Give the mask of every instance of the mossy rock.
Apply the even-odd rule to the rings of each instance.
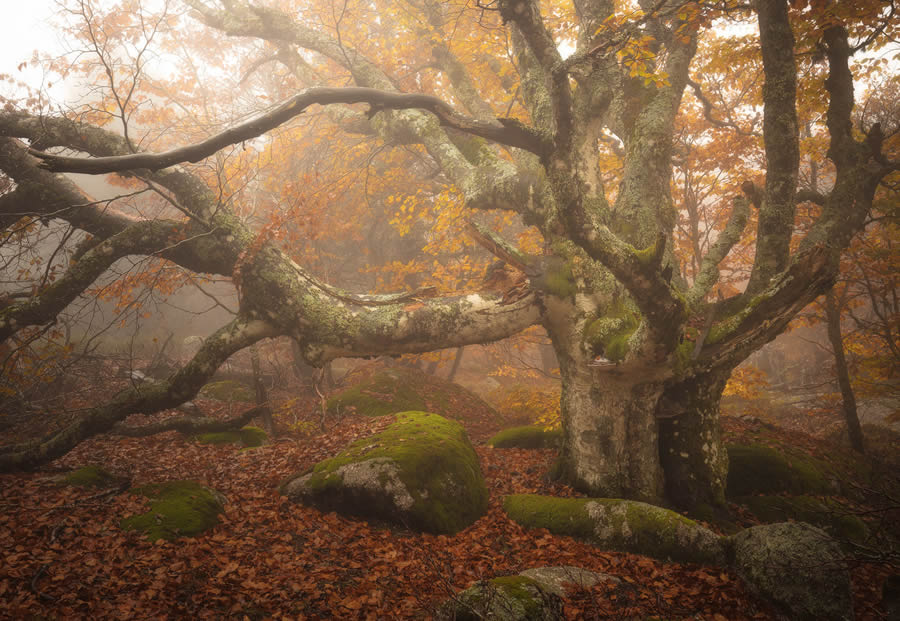
[[[730,497],[737,497],[755,494],[775,494],[779,493],[802,494],[829,494],[835,491],[835,486],[826,475],[829,471],[828,465],[811,457],[788,453],[786,454],[764,445],[754,444],[750,445],[727,445],[729,467],[726,494]]]
[[[218,492],[193,481],[174,481],[160,484],[153,484],[133,489],[132,493],[143,495],[150,499],[152,508],[146,513],[126,518],[119,523],[124,530],[136,530],[142,532],[152,541],[159,539],[173,540],[182,537],[192,537],[210,529],[218,523],[218,516],[224,512],[225,498]]]
[[[312,469],[285,482],[280,490],[292,499],[328,510],[428,532],[453,534],[466,527],[483,515],[487,508],[488,495],[477,457],[462,426],[435,414],[420,412],[405,412],[397,415],[397,420],[382,432],[356,442],[335,457],[316,464]]]
[[[489,439],[487,443],[497,448],[528,448],[532,449],[547,448],[557,448],[561,443],[563,438],[562,429],[547,430],[539,426],[520,426],[503,430]]]
[[[726,563],[726,547],[724,539],[696,522],[672,511],[637,501],[589,498],[560,498],[528,494],[519,494],[504,497],[503,508],[513,521],[530,528],[545,528],[554,534],[571,536],[608,549],[640,554],[664,560],[721,565]]]
[[[200,391],[201,396],[227,402],[242,402],[251,403],[255,402],[255,392],[242,383],[232,380],[223,380],[206,384]]]
[[[475,621],[486,619],[494,619],[498,621],[554,621],[565,618],[563,611],[563,601],[560,596],[547,589],[541,582],[521,575],[499,577],[478,582],[442,605],[436,616],[437,620]]]
[[[713,525],[720,531],[730,535],[738,532],[743,529],[735,520],[735,516],[730,512],[727,506],[714,505],[707,503],[700,503],[690,508],[687,515],[692,519]]]
[[[866,526],[858,517],[848,514],[846,508],[832,500],[826,499],[822,500],[811,496],[797,496],[793,497],[761,495],[759,496],[748,496],[732,499],[737,503],[744,505],[758,518],[764,522],[784,522],[790,520],[809,523],[819,527],[838,539],[857,541],[863,541],[867,534]]]
[[[498,416],[493,408],[473,393],[458,385],[414,369],[389,368],[379,370],[370,376],[360,379],[353,385],[331,396],[326,403],[327,410],[333,414],[353,412],[365,416],[381,416],[407,411],[425,411],[456,420],[465,420],[469,418],[497,420]]]
[[[195,441],[201,444],[212,444],[216,445],[227,444],[236,444],[246,448],[253,448],[262,446],[268,443],[268,437],[266,433],[263,429],[252,426],[247,426],[238,430],[201,434],[194,437]]]
[[[845,555],[838,544],[823,531],[805,523],[779,523],[746,529],[730,538],[735,570],[753,591],[773,602],[783,610],[789,619],[808,620],[841,620],[853,618],[850,578],[846,568]]]
[[[55,482],[60,485],[67,485],[83,487],[100,488],[111,488],[121,486],[127,482],[126,478],[115,475],[109,472],[100,466],[96,465],[88,465],[59,476],[54,478]]]

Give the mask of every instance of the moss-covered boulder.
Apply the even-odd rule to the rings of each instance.
[[[89,465],[53,478],[58,485],[66,485],[95,488],[111,488],[126,486],[129,479],[112,474],[100,466],[96,465]]]
[[[827,464],[808,456],[782,452],[765,445],[753,444],[749,445],[727,445],[729,464],[726,493],[730,498],[755,494],[776,494],[781,493],[800,494],[829,494],[835,491],[836,486],[828,477],[829,470]]]
[[[754,527],[742,531],[731,538],[735,570],[753,590],[782,608],[792,620],[840,620],[853,618],[849,575],[843,562],[843,554],[839,545],[823,531],[805,523],[781,523]]]
[[[173,540],[178,538],[195,536],[218,524],[218,516],[224,512],[225,497],[218,492],[193,481],[173,481],[165,483],[148,485],[133,489],[132,493],[143,495],[150,499],[151,509],[146,513],[125,518],[119,524],[125,530],[136,530],[145,534],[152,541],[159,539]]]
[[[724,539],[701,525],[675,512],[641,502],[613,499],[575,498],[559,498],[529,494],[505,496],[503,506],[510,518],[524,526],[532,528],[545,528],[555,534],[571,536],[608,549],[641,554],[665,560],[723,565],[726,561],[726,547]]]
[[[809,523],[822,528],[831,535],[842,540],[863,541],[867,534],[866,526],[857,516],[849,514],[841,504],[829,499],[822,499],[810,496],[799,496],[791,497],[781,496],[761,495],[735,498],[733,501],[746,507],[762,522],[784,522],[790,520]]]
[[[253,390],[240,382],[232,380],[223,380],[206,384],[200,391],[200,395],[207,398],[228,402],[242,402],[251,403],[255,401],[255,394]]]
[[[452,534],[466,527],[483,515],[487,508],[488,495],[477,457],[462,426],[435,414],[420,412],[405,412],[397,415],[396,421],[380,433],[356,442],[336,456],[316,464],[312,469],[286,481],[282,486],[282,492],[292,499],[324,509],[428,532]]]
[[[244,448],[252,448],[262,446],[268,443],[268,437],[266,433],[263,429],[252,426],[247,426],[238,430],[200,434],[194,437],[195,441],[201,444],[212,444],[216,445],[225,444],[237,444]]]
[[[560,596],[547,589],[541,582],[521,575],[499,577],[477,583],[451,599],[440,608],[436,616],[438,620],[477,621],[484,619],[493,619],[499,621],[557,621],[566,617],[563,612],[563,601]]]
[[[380,416],[406,411],[426,411],[457,420],[484,419],[497,420],[497,414],[495,410],[475,394],[458,385],[414,369],[400,368],[388,368],[378,370],[372,374],[352,377],[353,384],[331,396],[325,405],[330,413],[354,413],[366,416]]]
[[[527,448],[531,449],[548,448],[556,448],[561,444],[563,436],[560,429],[547,430],[540,426],[529,425],[511,428],[503,430],[489,439],[487,443],[496,448]]]

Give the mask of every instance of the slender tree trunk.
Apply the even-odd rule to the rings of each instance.
[[[833,290],[829,290],[825,297],[826,322],[828,335],[834,357],[836,374],[842,396],[843,410],[851,446],[860,453],[865,453],[864,441],[858,416],[855,396],[851,382],[842,340],[840,311],[835,298]]]
[[[454,361],[448,376],[448,380],[452,382],[461,364],[464,352],[464,346],[456,348],[455,354]]]
[[[260,358],[258,347],[255,343],[250,348],[252,370],[256,404],[262,411],[261,417],[263,422],[263,426],[265,430],[270,437],[274,437],[275,430],[271,410],[265,406],[268,401],[268,397],[266,388],[262,378]]]
[[[658,407],[660,461],[665,474],[665,491],[667,499],[676,506],[683,508],[691,508],[701,504],[722,505],[725,501],[725,490],[728,466],[728,455],[722,443],[719,420],[721,396],[728,378],[724,371],[699,377],[667,387]]]

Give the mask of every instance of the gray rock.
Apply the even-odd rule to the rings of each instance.
[[[735,570],[753,590],[783,608],[792,620],[841,620],[853,618],[849,575],[842,561],[843,557],[839,545],[823,531],[806,523],[779,523],[749,528],[732,536]]]

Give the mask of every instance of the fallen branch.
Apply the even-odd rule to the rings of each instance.
[[[173,430],[188,435],[229,431],[240,429],[253,419],[269,411],[269,407],[264,405],[249,409],[234,417],[225,420],[221,420],[207,417],[201,418],[180,417],[168,419],[160,422],[138,427],[116,424],[109,433],[131,437],[145,437]]]

